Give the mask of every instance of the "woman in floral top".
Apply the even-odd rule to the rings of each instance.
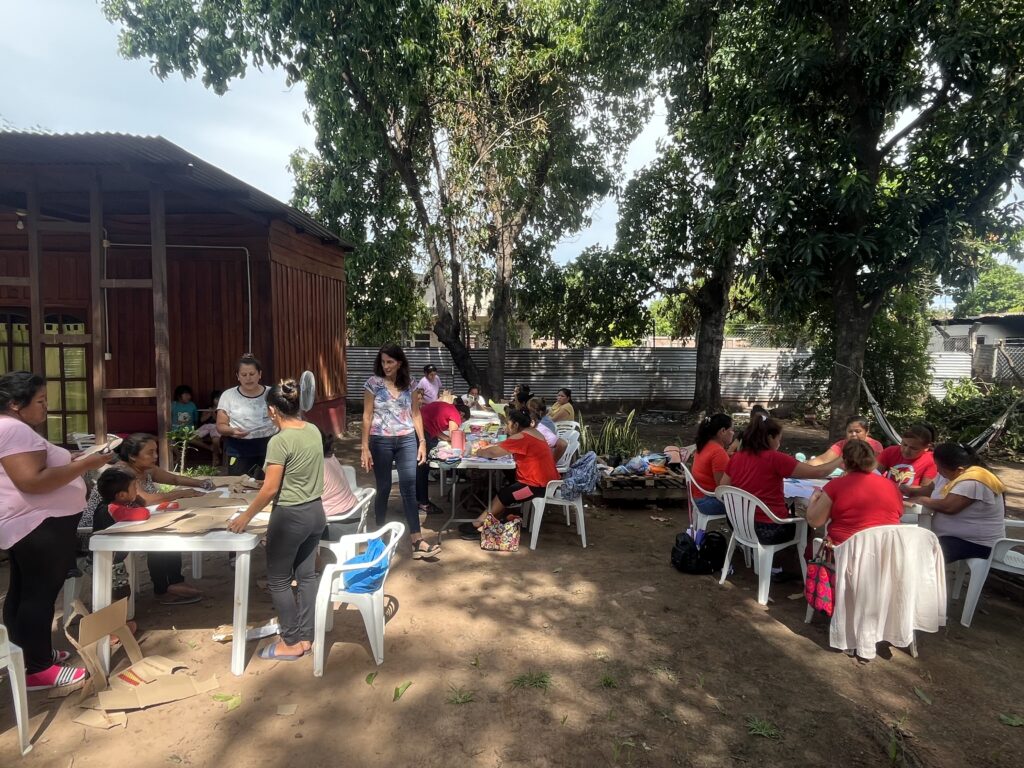
[[[418,398],[414,397],[408,362],[403,350],[395,345],[385,345],[379,351],[374,364],[374,374],[364,384],[364,409],[362,429],[361,464],[365,471],[373,470],[376,482],[375,517],[377,526],[384,525],[392,483],[392,466],[397,467],[401,497],[412,544],[414,559],[435,558],[441,550],[437,544],[428,544],[422,537],[415,489],[417,464],[426,463],[426,446]]]

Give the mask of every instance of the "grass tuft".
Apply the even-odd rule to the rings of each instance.
[[[546,691],[550,689],[552,682],[551,675],[546,672],[537,672],[531,671],[513,678],[510,682],[510,688],[514,690],[537,689]]]
[[[746,720],[749,735],[750,734],[774,740],[778,740],[782,738],[782,731],[769,720],[753,716],[748,716]]]
[[[470,703],[475,700],[475,693],[472,691],[468,691],[461,688],[458,688],[452,685],[450,688],[450,692],[447,698],[447,703],[454,705],[462,705]]]

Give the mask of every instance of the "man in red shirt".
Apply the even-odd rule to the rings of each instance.
[[[436,400],[422,405],[420,409],[426,439],[428,456],[430,451],[435,448],[442,437],[449,439],[451,431],[459,428],[465,418],[469,418],[469,408],[459,399],[454,398],[448,393],[444,393]],[[430,468],[429,461],[417,467],[416,486],[416,494],[420,512],[428,514],[442,514],[443,510],[429,500],[429,480]]]

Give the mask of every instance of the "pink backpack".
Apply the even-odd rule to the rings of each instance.
[[[808,564],[804,595],[808,603],[814,610],[824,612],[828,617],[832,617],[834,609],[834,595],[835,573],[834,557],[831,543],[826,539],[816,558]]]

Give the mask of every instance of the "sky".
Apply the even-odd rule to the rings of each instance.
[[[3,22],[0,26],[0,70],[7,75],[0,97],[0,126],[6,129],[43,129],[55,132],[113,132],[163,136],[184,149],[284,202],[291,200],[292,179],[287,167],[289,155],[299,147],[313,148],[316,133],[303,117],[308,107],[301,84],[288,88],[283,72],[250,70],[244,79],[234,81],[225,97],[207,90],[199,80],[184,81],[177,73],[163,82],[152,73],[146,60],[125,60],[118,54],[117,27],[107,22],[95,0],[0,0]],[[591,227],[564,239],[556,248],[555,259],[563,263],[591,245],[613,246],[618,204],[611,197],[593,209]],[[655,158],[657,139],[665,134],[663,107],[630,149],[626,174]]]

